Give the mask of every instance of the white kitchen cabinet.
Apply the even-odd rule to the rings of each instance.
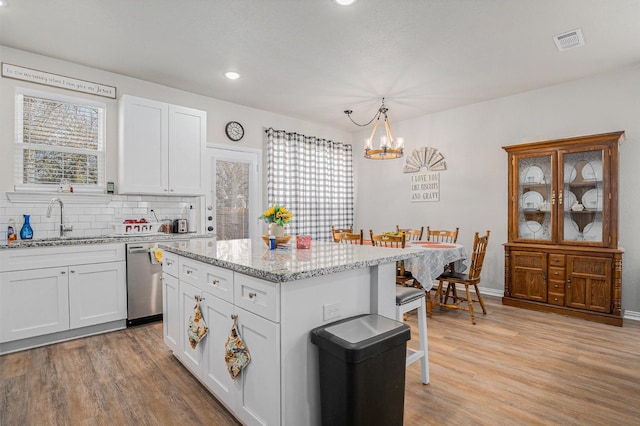
[[[178,343],[180,339],[179,300],[179,282],[177,278],[167,273],[163,273],[163,341],[174,353],[178,353]]]
[[[126,287],[121,284],[126,281],[126,261],[106,263],[70,266],[68,270],[69,286],[69,313],[70,329],[78,328],[127,318],[127,304]]]
[[[124,194],[203,195],[203,153],[206,146],[206,112],[194,109],[123,94],[120,101],[119,128],[118,179],[118,192]]]
[[[280,325],[240,308],[235,307],[235,312],[238,316],[238,326],[240,335],[249,350],[251,357],[251,361],[245,369],[236,383],[236,391],[234,397],[234,410],[239,419],[247,425],[275,425],[280,424]]]
[[[0,342],[7,342],[67,330],[69,326],[69,309],[67,267],[65,267],[6,272],[0,273]]]
[[[198,344],[196,348],[192,348],[189,341],[187,331],[190,317],[194,311],[195,302],[196,296],[201,296],[202,291],[196,287],[181,280],[179,284],[179,299],[180,337],[177,354],[174,352],[181,362],[198,377],[202,376],[203,366],[202,368],[205,344]]]
[[[168,298],[172,297],[180,304],[178,317],[164,315],[165,342],[168,334],[177,327],[179,336],[177,351],[170,338],[167,345],[174,351],[174,355],[222,402],[246,425],[281,425],[280,414],[280,327],[272,295],[277,288],[270,283],[180,256],[177,271],[173,260],[171,265],[163,264],[165,284],[165,306],[172,303]],[[238,330],[251,355],[251,362],[235,382],[229,375],[224,358],[226,342],[233,323],[232,315],[237,315]],[[203,317],[209,329],[207,335],[194,349],[190,346],[187,333],[189,319],[194,311],[197,296],[201,300],[200,305]],[[175,275],[179,276],[178,295],[172,295],[171,288],[175,279]],[[234,296],[240,297],[246,310],[234,304]],[[260,315],[266,313],[269,318]]]
[[[0,353],[17,350],[93,333],[124,328],[126,317],[126,268],[124,244],[98,244],[32,248],[13,248],[0,251],[0,344]],[[77,331],[87,326],[87,331]],[[103,328],[94,328],[104,324]],[[37,341],[29,340],[38,337]],[[10,345],[3,344],[11,341]]]

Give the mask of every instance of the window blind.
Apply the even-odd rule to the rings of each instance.
[[[15,176],[16,189],[57,189],[61,182],[66,180],[77,190],[104,190],[104,144],[105,108],[69,98],[63,99],[53,99],[19,93],[16,96],[16,153]]]

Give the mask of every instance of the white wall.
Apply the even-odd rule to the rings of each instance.
[[[207,111],[207,141],[211,143],[234,145],[263,149],[265,128],[271,127],[348,143],[352,139],[350,134],[330,127],[303,121],[261,110],[246,107],[125,76],[10,48],[0,45],[0,61],[20,66],[117,87],[118,98],[123,94],[133,95]],[[6,78],[0,78],[0,144],[4,160],[3,167],[0,167],[0,192],[13,191],[14,94],[17,86],[30,88],[36,90],[101,101],[107,103],[107,133],[106,137],[107,165],[106,175],[107,181],[117,181],[117,100]],[[240,121],[245,129],[245,137],[239,142],[231,142],[224,133],[224,125],[231,120]],[[243,90],[239,84],[237,90]]]
[[[507,155],[500,147],[520,143],[624,130],[627,137],[620,150],[620,247],[626,248],[623,260],[623,309],[640,312],[640,215],[640,195],[637,163],[640,157],[640,66],[621,71],[465,107],[401,122],[393,121],[393,111],[389,111],[394,137],[404,137],[407,154],[423,146],[436,147],[446,158],[448,169],[440,173],[441,189],[439,202],[409,203],[410,174],[402,173],[406,158],[388,161],[370,161],[356,154],[359,184],[356,227],[381,231],[391,230],[398,224],[405,227],[430,226],[434,228],[460,227],[459,241],[469,246],[472,242],[474,231],[492,230],[481,286],[502,290],[504,282],[504,260],[502,244],[507,241]],[[359,152],[368,132],[362,132],[354,136],[354,151]]]

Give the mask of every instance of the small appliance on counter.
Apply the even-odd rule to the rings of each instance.
[[[187,219],[175,219],[173,222],[173,233],[186,233],[188,232],[188,228]]]

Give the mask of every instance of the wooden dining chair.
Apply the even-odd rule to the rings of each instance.
[[[374,246],[398,248],[405,248],[406,239],[406,235],[403,233],[394,234],[392,233],[374,234],[372,230],[370,231],[371,244]],[[396,284],[404,285],[406,281],[404,278],[405,271],[404,266],[404,261],[398,261],[396,264]]]
[[[453,271],[447,271],[438,277],[438,287],[432,304],[442,307],[454,309],[466,310],[470,312],[472,324],[476,324],[473,306],[473,302],[478,302],[482,308],[482,312],[486,315],[486,311],[483,299],[479,291],[478,285],[489,239],[490,232],[488,229],[484,237],[480,237],[478,232],[475,233],[470,267],[467,274],[460,273]],[[465,288],[465,296],[459,296],[455,290],[457,285],[463,285]],[[472,298],[470,291],[470,286],[474,287],[476,298]],[[444,283],[447,283],[447,293],[443,296]],[[452,286],[454,291],[450,293],[449,290]],[[466,306],[462,303],[466,301]],[[452,299],[451,303],[448,299]]]
[[[353,227],[336,228],[333,226],[331,226],[331,230],[332,236],[334,242],[338,242],[335,237],[336,233],[353,233]]]
[[[427,225],[427,231],[426,240],[429,241],[447,243],[456,243],[457,241],[459,229],[460,228],[456,227],[455,231],[449,230],[433,230]]]
[[[422,240],[424,232],[424,227],[420,227],[419,229],[404,228],[400,228],[397,224],[396,226],[396,230],[398,233],[403,232],[406,234],[406,241],[418,241]]]
[[[340,243],[351,244],[363,245],[364,238],[363,237],[363,230],[361,229],[359,233],[339,232],[334,233],[334,242]]]

